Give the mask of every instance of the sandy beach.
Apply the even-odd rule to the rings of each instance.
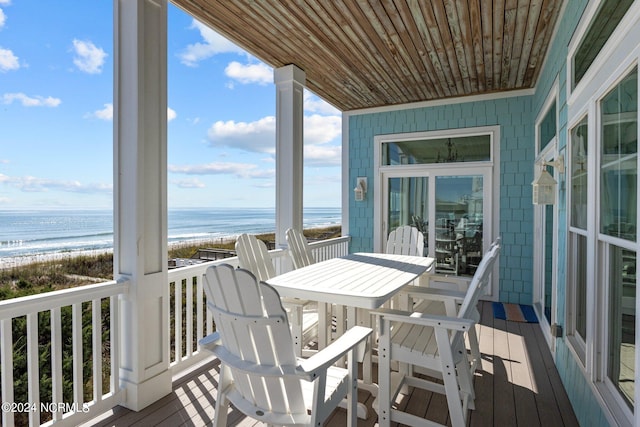
[[[14,268],[33,263],[55,261],[69,259],[80,256],[95,256],[114,252],[112,247],[107,249],[97,249],[59,252],[42,254],[37,254],[21,256],[5,257],[0,257],[0,270]],[[215,241],[210,238],[184,241],[170,242],[167,248],[172,249],[186,246],[209,245],[216,243],[236,241],[237,236],[229,236],[222,239],[216,239]]]

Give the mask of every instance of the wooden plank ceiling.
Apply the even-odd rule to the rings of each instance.
[[[563,0],[283,0],[171,0],[178,6],[272,67],[294,64],[305,71],[307,88],[342,111],[528,88],[534,86],[544,60]]]

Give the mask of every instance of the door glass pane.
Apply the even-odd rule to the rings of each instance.
[[[426,139],[392,142],[386,142],[382,144],[382,165],[428,164],[437,163],[474,162],[491,160],[491,135],[477,135],[472,136]]]
[[[464,275],[473,275],[482,256],[483,214],[483,176],[441,176],[436,178],[436,212],[435,237],[436,272],[449,273]]]
[[[414,226],[424,234],[425,250],[424,254],[428,254],[428,177],[401,177],[399,178],[389,178],[388,183],[389,192],[388,197],[388,202],[387,235],[396,228],[403,225],[410,225]]]
[[[608,377],[618,389],[630,408],[633,408],[635,380],[635,326],[636,270],[636,253],[619,247],[611,246],[610,253],[609,280],[610,297],[609,304],[609,349]]]
[[[586,230],[587,226],[588,198],[588,171],[587,167],[588,143],[588,136],[587,127],[589,118],[585,116],[571,131],[571,226],[580,228]]]
[[[544,314],[549,324],[551,324],[552,320],[551,314],[553,294],[553,235],[555,227],[554,226],[554,205],[544,205],[544,288]],[[548,171],[552,174],[554,172]]]
[[[637,210],[637,70],[637,68],[601,100],[601,130],[602,140],[600,190],[601,233],[633,241],[636,241]]]

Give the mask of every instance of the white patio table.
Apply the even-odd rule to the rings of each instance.
[[[313,264],[269,279],[267,283],[274,287],[282,297],[290,297],[316,301],[322,303],[343,305],[347,307],[347,327],[358,324],[357,308],[373,310],[380,307],[399,291],[403,286],[411,282],[426,272],[431,270],[435,264],[435,258],[376,253],[355,253]],[[363,365],[363,383],[372,385],[371,366],[371,355],[369,350]],[[326,310],[319,309],[319,325],[327,325]],[[319,347],[326,344],[326,338],[320,337]],[[319,328],[319,332],[325,330],[328,328]],[[361,321],[367,322],[368,318]]]

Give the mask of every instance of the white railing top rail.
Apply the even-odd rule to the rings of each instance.
[[[101,283],[82,286],[32,295],[0,301],[0,320],[13,318],[25,315],[31,313],[45,311],[78,303],[104,298],[116,295],[126,293],[128,286],[128,281],[109,281]]]

